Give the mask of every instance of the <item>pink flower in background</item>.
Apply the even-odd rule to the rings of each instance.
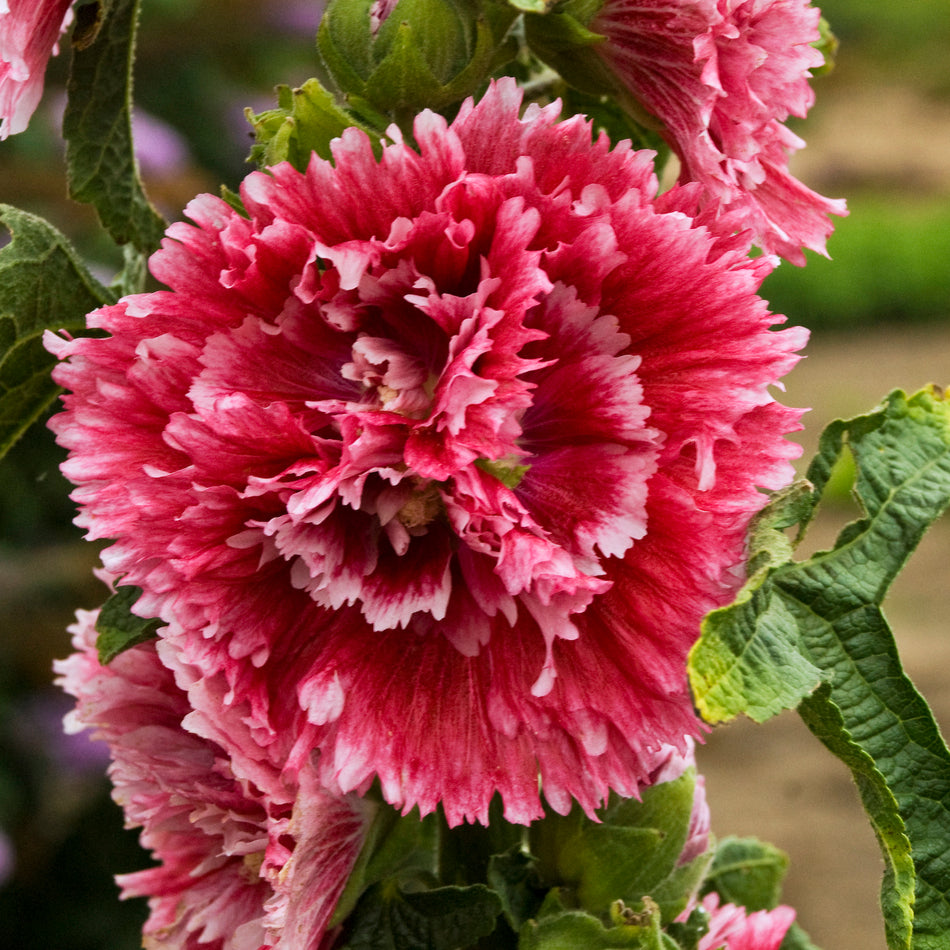
[[[71,20],[71,0],[0,0],[0,140],[25,129],[42,95],[45,71],[50,56],[55,53],[58,39]]]
[[[124,896],[149,896],[150,916],[144,930],[148,947],[182,950],[256,950],[264,944],[280,950],[316,950],[358,854],[373,806],[351,796],[339,799],[316,786],[314,769],[302,769],[299,788],[283,784],[274,765],[257,761],[252,772],[261,785],[238,772],[222,747],[186,729],[189,701],[157,656],[154,643],[133,647],[103,667],[95,651],[95,612],[81,611],[71,631],[76,654],[55,664],[63,688],[78,699],[77,708],[66,718],[69,730],[95,729],[94,737],[106,740],[113,758],[110,773],[115,786],[114,797],[123,808],[128,826],[142,826],[141,842],[160,863],[158,867],[118,877]],[[236,736],[244,730],[238,718],[232,716],[226,726]]]
[[[215,741],[252,761],[292,740],[283,778],[292,783],[317,750],[320,783],[337,793],[365,789],[376,775],[388,802],[427,813],[442,802],[449,822],[486,819],[490,798],[500,791],[508,820],[525,823],[541,815],[538,782],[553,809],[595,808],[612,789],[629,796],[650,779],[658,750],[701,731],[686,688],[685,661],[705,612],[730,600],[740,581],[745,529],[768,489],[787,484],[798,448],[785,440],[801,414],[776,404],[768,390],[796,361],[805,330],[770,331],[777,321],[755,292],[770,263],[747,258],[748,241],[696,207],[697,187],[677,188],[658,199],[650,155],[592,140],[582,117],[558,123],[556,106],[519,113],[520,91],[503,80],[477,105],[465,104],[451,125],[427,112],[416,120],[417,151],[397,141],[375,159],[369,139],[352,128],[335,144],[335,164],[313,159],[305,175],[286,165],[248,176],[241,189],[248,219],[210,195],[195,199],[150,262],[154,275],[172,289],[128,298],[89,317],[109,338],[47,341],[62,362],[54,377],[72,392],[54,423],[88,536],[116,539],[105,555],[110,569],[145,591],[135,610],[164,620],[163,660],[197,671],[188,696],[208,735],[225,715],[238,715],[259,748],[241,747],[221,727]]]
[[[710,915],[709,930],[699,941],[698,950],[778,950],[796,915],[794,909],[781,905],[770,911],[758,911],[748,914],[745,909],[731,904],[719,905],[719,897],[713,893],[704,898],[702,905]]]
[[[823,54],[811,45],[819,41],[819,10],[803,0],[606,0],[588,25],[607,39],[594,48],[638,101],[663,123],[662,133],[682,162],[681,181],[698,181],[703,187],[703,200],[741,214],[742,227],[751,228],[760,247],[798,264],[804,263],[803,247],[824,253],[826,240],[833,229],[828,214],[846,215],[844,201],[824,198],[807,188],[788,171],[789,155],[805,144],[782,123],[790,116],[804,117],[815,99],[808,81],[811,70],[823,64]]]

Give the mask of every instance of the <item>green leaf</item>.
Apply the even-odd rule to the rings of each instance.
[[[155,619],[144,619],[132,613],[131,608],[143,593],[140,588],[129,585],[119,587],[101,608],[96,624],[98,635],[96,644],[100,663],[105,666],[124,651],[136,645],[155,638],[162,621]]]
[[[893,637],[879,604],[925,530],[950,504],[950,405],[942,392],[931,386],[910,398],[897,390],[875,412],[828,426],[807,476],[814,487],[809,502],[794,515],[806,525],[843,451],[850,448],[856,467],[856,496],[865,516],[843,528],[833,548],[799,564],[774,555],[749,581],[734,605],[711,615],[690,658],[692,684],[700,711],[712,722],[746,712],[761,719],[797,702],[805,723],[851,770],[885,858],[882,904],[889,948],[943,950],[950,927],[950,756],[927,705],[902,670]],[[780,512],[771,512],[773,532],[790,523]],[[808,687],[812,669],[822,688]]]
[[[94,42],[113,3],[113,0],[93,0],[93,2],[78,3],[75,8],[75,22],[71,40],[71,44],[74,49],[85,49]]]
[[[702,636],[690,653],[690,682],[699,712],[708,723],[724,722],[742,713],[761,723],[782,710],[793,708],[821,682],[821,669],[811,662],[800,641],[793,607],[774,589],[770,579],[772,569],[788,563],[794,548],[783,530],[810,516],[815,496],[811,483],[800,482],[778,495],[750,526],[748,580],[731,606],[709,613],[702,624]]]
[[[159,245],[166,223],[145,197],[134,154],[131,126],[132,68],[140,0],[113,0],[104,19],[84,46],[74,48],[67,91],[68,97],[63,123],[63,134],[67,141],[67,167],[70,198],[94,205],[103,225],[118,244],[131,243],[142,252],[149,253]]]
[[[682,911],[699,881],[707,859],[690,866],[687,872],[677,865],[687,838],[694,797],[695,771],[689,768],[679,779],[645,789],[641,800],[613,798],[605,809],[598,812],[599,822],[591,821],[577,806],[566,816],[549,815],[531,827],[532,852],[538,857],[538,872],[543,883],[565,885],[573,889],[580,907],[595,915],[604,916],[618,899],[628,907],[641,908],[645,897],[652,897],[660,907],[664,922],[670,921]]]
[[[744,907],[750,912],[773,909],[779,904],[782,882],[788,869],[788,857],[782,850],[753,838],[728,837],[718,843],[713,860],[706,878],[705,891],[715,890],[724,902]]]
[[[12,233],[12,241],[0,250],[0,456],[6,453],[27,428],[50,406],[59,390],[49,376],[56,359],[43,348],[42,337],[45,329],[64,330],[73,334],[85,333],[85,316],[87,312],[114,301],[114,297],[90,275],[65,237],[43,219],[7,205],[0,205],[0,220]]]
[[[341,946],[350,950],[457,950],[461,947],[468,947],[493,931],[502,903],[493,891],[481,884],[468,887],[442,887],[430,890],[407,892],[391,885],[374,885],[362,898],[345,932]]]
[[[439,832],[438,815],[431,814],[420,820],[416,810],[405,817],[381,799],[372,825],[367,832],[363,846],[329,923],[331,928],[340,923],[353,911],[361,897],[372,886],[384,881],[396,881],[402,884],[434,880],[438,867]]]
[[[487,881],[499,896],[506,919],[516,933],[531,918],[536,915],[543,901],[544,891],[541,887],[537,869],[537,861],[533,856],[525,852],[521,846],[516,846],[501,854],[492,856],[488,866]]]

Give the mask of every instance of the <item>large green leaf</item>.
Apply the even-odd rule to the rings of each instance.
[[[796,704],[809,727],[851,770],[885,858],[882,904],[889,947],[919,950],[944,950],[950,925],[950,756],[928,707],[902,670],[892,635],[880,606],[886,591],[924,533],[950,502],[950,404],[942,392],[931,387],[910,398],[897,390],[873,413],[833,424],[822,435],[817,456],[808,471],[811,493],[782,497],[760,523],[753,541],[752,575],[734,605],[711,614],[689,661],[697,706],[709,722],[725,721],[743,712],[760,721]],[[842,530],[833,549],[795,563],[782,530],[798,522],[804,529],[840,456],[849,449],[857,470],[856,495],[865,515]]]
[[[68,100],[63,122],[63,134],[67,141],[67,158],[69,193],[75,200],[92,203],[103,225],[119,244],[130,243],[143,253],[149,253],[159,245],[166,223],[145,197],[134,154],[131,125],[132,87],[132,68],[140,0],[112,0],[107,10],[99,5],[97,24],[74,49],[68,85]]]
[[[62,329],[74,334],[85,332],[85,316],[87,312],[115,300],[110,292],[91,277],[66,238],[43,219],[7,205],[0,205],[0,220],[12,233],[12,241],[0,250],[0,457],[51,404],[58,391],[49,374],[55,360],[42,346],[42,336],[46,329]]]

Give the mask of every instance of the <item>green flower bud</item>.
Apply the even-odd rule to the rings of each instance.
[[[813,76],[824,75],[833,70],[839,45],[839,41],[825,18],[821,17],[819,22],[820,40],[813,45],[824,55],[825,62],[821,67],[811,70]]]
[[[442,110],[476,91],[498,64],[504,49],[503,37],[517,13],[511,8],[486,0],[401,0],[393,5],[371,0],[331,0],[323,19],[317,38],[318,49],[329,75],[349,102],[358,107],[360,102],[399,119],[428,108]]]

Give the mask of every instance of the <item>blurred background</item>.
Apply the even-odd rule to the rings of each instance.
[[[833,418],[867,411],[892,387],[914,390],[929,381],[950,385],[950,7],[944,0],[829,0],[821,5],[841,43],[836,69],[813,82],[818,101],[807,121],[794,124],[809,145],[792,162],[796,175],[825,196],[847,197],[851,211],[829,242],[830,260],[812,254],[806,269],[781,264],[762,289],[774,310],[814,331],[807,357],[787,380],[786,403],[811,407],[801,439],[807,459],[823,426]],[[131,950],[139,945],[144,901],[119,902],[111,876],[149,863],[108,796],[104,750],[82,736],[64,737],[60,719],[71,703],[51,685],[51,661],[70,652],[66,629],[76,608],[101,604],[104,590],[92,576],[99,549],[81,541],[58,467],[61,455],[44,427],[36,425],[0,465],[0,947],[15,939],[19,950]],[[238,186],[252,139],[242,110],[271,108],[275,83],[300,83],[312,74],[320,0],[145,0],[136,77],[136,141],[149,195],[171,221],[199,191]],[[816,943],[827,950],[885,950],[876,899],[883,865],[848,774],[789,712],[762,726],[740,723],[716,730],[700,753],[717,835],[753,834],[782,846],[792,858],[785,896]],[[110,246],[100,243],[92,211],[66,201],[60,131],[67,53],[52,61],[44,100],[28,131],[0,144],[0,200],[45,216],[79,244],[107,282],[120,264]],[[945,518],[929,534],[885,604],[907,666],[946,731],[950,726],[950,640],[946,628],[950,530]],[[838,527],[856,514],[845,489],[828,501],[809,548],[828,547]]]

